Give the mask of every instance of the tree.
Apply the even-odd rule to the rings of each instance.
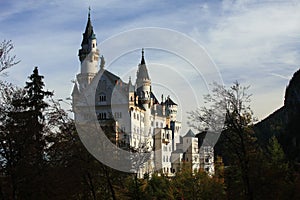
[[[253,175],[257,178],[254,180],[254,184],[259,185],[264,187],[257,187],[255,193],[255,199],[293,199],[293,187],[294,185],[292,177],[293,171],[290,167],[283,150],[280,145],[275,136],[270,138],[270,139],[267,145],[267,149],[260,155],[256,165],[252,167]]]
[[[172,184],[171,180],[167,179],[169,178],[164,176],[159,176],[156,174],[152,174],[151,178],[147,179],[144,181],[143,190],[144,196],[142,199],[156,200],[169,199],[167,200],[174,199],[173,192]]]
[[[214,83],[214,87],[211,94],[206,95],[205,98],[206,102],[210,106],[200,108],[195,111],[190,112],[190,118],[192,121],[191,125],[201,130],[209,128],[216,132],[222,132],[219,142],[222,146],[224,151],[228,153],[222,155],[227,160],[231,167],[235,169],[236,175],[240,174],[241,182],[243,187],[242,192],[245,197],[241,198],[253,199],[253,187],[251,184],[249,171],[250,165],[250,157],[257,151],[256,139],[252,128],[254,120],[251,109],[249,104],[251,95],[247,94],[247,89],[250,87],[243,87],[236,81],[230,88]]]
[[[13,66],[19,63],[21,61],[17,61],[15,55],[11,55],[11,51],[13,50],[14,46],[11,40],[5,40],[0,43],[0,74],[4,71]]]
[[[175,199],[180,199],[203,200],[207,199],[218,200],[225,199],[225,195],[224,184],[218,178],[214,177],[210,177],[206,172],[202,170],[193,172],[190,167],[187,165],[182,167],[181,171],[176,173],[176,175],[171,182],[173,188],[173,192]]]
[[[43,90],[44,84],[42,80],[43,76],[39,75],[37,67],[36,66],[24,89],[16,89],[10,85],[4,90],[2,90],[2,96],[6,103],[6,107],[5,112],[1,114],[3,118],[2,124],[1,137],[1,151],[5,153],[2,154],[1,164],[4,171],[4,174],[10,177],[11,199],[17,199],[47,198],[46,197],[45,189],[47,186],[44,181],[47,161],[46,154],[47,145],[45,127],[46,120],[44,116],[44,112],[49,105],[46,103],[45,98],[52,96],[52,92],[46,91]]]
[[[21,153],[24,149],[20,142],[26,141],[22,131],[23,125],[17,123],[17,118],[12,124],[13,120],[11,117],[12,113],[18,112],[22,109],[15,106],[13,102],[20,101],[25,95],[25,90],[8,83],[0,82],[1,89],[0,92],[0,167],[2,176],[1,178],[1,182],[5,182],[5,187],[1,188],[1,193],[4,199],[9,196],[13,199],[17,198],[16,197],[18,185],[17,171],[16,169],[20,162],[21,158]]]

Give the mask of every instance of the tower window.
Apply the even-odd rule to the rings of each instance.
[[[106,95],[104,94],[100,94],[99,99],[100,102],[106,102]]]
[[[114,117],[117,118],[122,118],[122,112],[115,112]]]
[[[95,44],[93,43],[92,47],[93,45],[93,48],[95,48]]]
[[[99,113],[98,116],[98,120],[106,119],[106,113]]]

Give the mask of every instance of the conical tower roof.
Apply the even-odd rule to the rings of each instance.
[[[89,7],[88,19],[87,24],[85,30],[85,32],[83,34],[83,39],[81,45],[82,46],[89,43],[89,39],[91,38],[95,38],[95,34],[94,33],[93,28],[90,17],[90,9]]]
[[[137,80],[150,80],[148,72],[145,61],[144,54],[144,49],[142,49],[142,53],[141,64],[140,62],[139,67],[137,73]]]

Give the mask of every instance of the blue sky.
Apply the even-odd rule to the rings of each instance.
[[[92,6],[91,15],[100,50],[103,54],[108,53],[107,40],[111,40],[114,35],[119,35],[127,31],[138,28],[153,27],[168,29],[176,31],[188,37],[202,47],[215,64],[216,70],[222,78],[225,85],[230,85],[236,80],[243,84],[251,86],[249,92],[253,94],[252,99],[252,106],[255,116],[262,119],[279,107],[283,105],[284,92],[290,78],[299,69],[300,59],[300,1],[258,1],[253,0],[235,1],[230,0],[218,1],[162,1],[158,0],[124,1],[120,0],[94,1],[90,0],[80,1],[52,0],[26,1],[18,0],[10,1],[0,0],[0,39],[12,40],[15,46],[14,54],[20,59],[21,63],[9,70],[8,78],[0,77],[23,87],[28,75],[32,73],[34,66],[39,66],[40,71],[45,77],[46,87],[50,90],[54,90],[57,99],[70,97],[72,82],[79,70],[78,51],[86,24],[88,7]],[[156,83],[157,94],[159,98],[162,92],[173,95],[177,102],[188,105],[182,107],[183,119],[186,111],[202,105],[202,97],[207,91],[207,80],[203,81],[207,75],[204,71],[201,78],[190,69],[188,63],[178,56],[162,50],[146,48],[146,60],[152,81]],[[117,61],[106,60],[111,70],[122,77],[126,81],[129,76],[134,76],[137,65],[140,60],[140,50],[132,49],[128,54],[120,56]],[[127,40],[123,45],[128,44],[134,40]],[[186,91],[182,93],[176,91]]]

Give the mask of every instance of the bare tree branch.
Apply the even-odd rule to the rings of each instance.
[[[21,60],[16,60],[16,55],[11,55],[11,51],[13,50],[14,46],[11,40],[5,40],[0,43],[0,74],[2,73],[2,75],[7,75],[7,73],[6,72],[2,72],[4,71],[13,66],[19,63],[20,61]]]

